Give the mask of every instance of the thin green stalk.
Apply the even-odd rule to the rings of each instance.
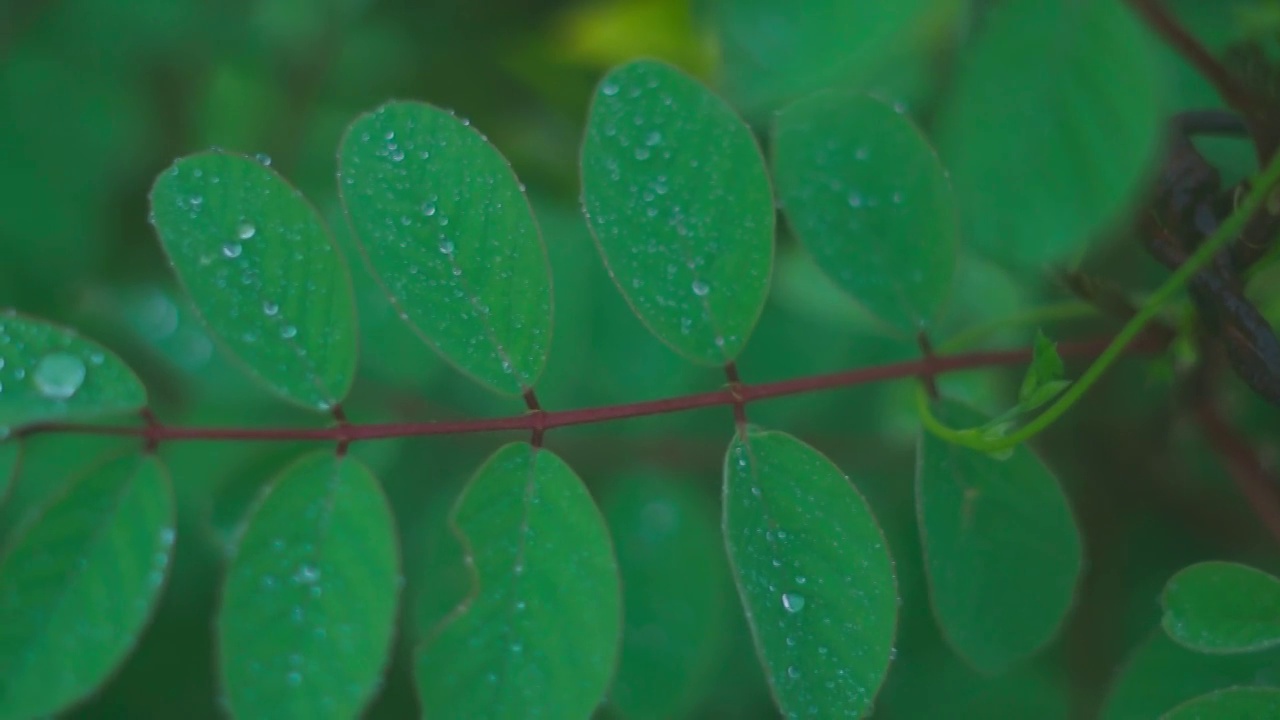
[[[983,438],[977,428],[958,430],[946,426],[933,416],[921,390],[919,405],[924,426],[938,436],[953,443],[988,452],[1005,450],[1028,440],[1045,429],[1070,409],[1120,356],[1124,350],[1169,301],[1186,286],[1194,274],[1211,262],[1216,253],[1242,232],[1249,219],[1263,204],[1272,187],[1280,180],[1280,152],[1269,163],[1245,199],[1209,239],[1198,248],[1147,300],[1107,347],[1075,382],[1052,404],[1040,414],[1014,432],[999,438]]]
[[[1091,316],[1098,313],[1097,308],[1088,303],[1080,301],[1065,301],[1059,303],[1038,307],[968,328],[944,342],[937,348],[939,352],[954,352],[973,345],[994,333],[1007,328],[1036,325],[1051,321],[1072,319]]]

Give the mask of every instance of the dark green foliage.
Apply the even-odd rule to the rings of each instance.
[[[1195,140],[1222,175],[1221,194],[1170,200],[1190,213],[1150,213],[1153,179],[1208,192],[1161,156],[1172,112],[1237,101],[1159,41],[1172,33],[1155,0],[652,1],[443,3],[259,0],[243,3],[80,0],[0,8],[0,580],[0,717],[397,718],[704,718],[1273,717],[1280,685],[1280,565],[1259,519],[1273,518],[1275,411],[1226,373],[1220,350],[1246,351],[1280,316],[1266,236],[1245,250],[1267,257],[1249,268],[1208,263],[1215,248],[1230,247],[1280,167],[1238,139]],[[1264,87],[1278,24],[1264,0],[1176,2],[1191,32]],[[1203,317],[1184,291],[1215,282],[1257,318],[1246,337]],[[1154,330],[1107,364],[1087,365],[1133,306]],[[1151,228],[1201,265],[1164,268],[1140,255]],[[1115,294],[1071,298],[1063,271],[1098,276]],[[1031,423],[1068,404],[1071,409],[1042,435]]]

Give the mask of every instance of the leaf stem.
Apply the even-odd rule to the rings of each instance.
[[[1074,405],[1140,334],[1166,303],[1185,287],[1195,273],[1210,263],[1215,255],[1243,231],[1250,218],[1264,203],[1269,192],[1280,178],[1280,152],[1269,163],[1245,199],[1209,239],[1205,242],[1154,292],[1081,376],[1048,408],[1016,431],[999,438],[983,438],[977,428],[957,430],[945,426],[932,415],[926,402],[918,402],[925,427],[943,439],[978,450],[990,452],[1011,448],[1030,439],[1048,427]]]
[[[554,428],[678,412],[714,406],[733,406],[767,399],[886,381],[975,369],[1017,365],[1031,360],[1032,348],[975,352],[919,359],[753,385],[741,382],[734,388],[642,402],[554,411],[541,409],[515,416],[469,420],[370,424],[350,424],[316,428],[286,428],[182,427],[159,424],[143,426],[122,426],[81,423],[44,423],[14,430],[14,437],[19,438],[41,434],[64,433],[140,437],[156,444],[177,441],[310,441],[349,442],[417,436],[463,434],[489,432],[550,430]],[[1108,345],[1104,339],[1060,343],[1061,356],[1094,356]],[[1138,352],[1153,352],[1163,348],[1164,342],[1152,341],[1134,344],[1131,349]]]

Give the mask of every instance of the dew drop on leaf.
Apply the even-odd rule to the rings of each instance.
[[[43,357],[36,366],[33,378],[40,393],[49,399],[64,400],[73,396],[83,384],[86,376],[85,364],[77,357],[68,353],[53,353]]]
[[[707,296],[710,292],[710,286],[706,282],[700,281],[694,281],[692,284],[692,289],[695,295],[702,297]]]
[[[784,593],[782,596],[782,603],[785,609],[792,613],[800,612],[805,607],[805,599],[803,595],[796,593]]]
[[[242,222],[237,226],[236,233],[237,237],[242,240],[247,240],[252,238],[256,232],[256,228],[254,224],[250,222]]]

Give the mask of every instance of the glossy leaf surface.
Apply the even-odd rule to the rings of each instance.
[[[580,479],[554,453],[514,442],[499,449],[473,477],[453,510],[452,521],[463,542],[475,573],[472,595],[427,639],[417,655],[417,687],[426,716],[506,718],[588,718],[602,699],[614,672],[621,627],[620,588],[617,568],[606,526]]]
[[[776,701],[787,717],[856,717],[868,713],[891,661],[899,603],[892,561],[882,532],[862,496],[836,466],[811,447],[784,433],[752,429],[732,441],[725,460],[723,521],[726,545],[743,605]]]
[[[175,537],[175,502],[167,472],[156,457],[135,455],[110,461],[74,481],[21,532],[0,561],[0,718],[49,716],[86,697],[107,680],[134,647],[153,610],[169,568]]]
[[[323,221],[303,196],[272,169],[251,158],[222,152],[207,152],[182,158],[157,178],[151,193],[152,219],[169,259],[189,296],[212,331],[253,374],[278,394],[303,406],[323,410],[340,402],[349,390],[356,366],[357,344],[354,296],[349,272]]]
[[[773,253],[774,213],[772,193],[762,157],[750,131],[727,104],[694,79],[669,66],[655,61],[637,61],[612,70],[599,84],[592,102],[582,153],[583,200],[591,228],[612,277],[638,316],[655,335],[691,360],[718,366],[736,357],[744,347],[762,309],[769,285]]]
[[[147,396],[142,383],[123,360],[97,343],[82,337],[72,330],[9,311],[0,314],[0,435],[13,426],[53,420],[82,420],[137,410],[146,404]]]
[[[340,148],[340,187],[353,229],[371,269],[404,317],[440,354],[469,375],[500,392],[517,395],[534,386],[545,364],[551,335],[552,299],[550,271],[544,246],[523,188],[505,158],[477,131],[448,111],[420,103],[390,103],[354,121]]]
[[[1037,651],[1055,636],[1072,604],[1082,565],[1082,545],[1069,502],[1051,471],[1025,446],[1015,447],[1008,458],[997,459],[987,454],[951,444],[926,432],[920,439],[916,480],[917,514],[934,612],[946,639],[958,653],[979,670],[994,674]],[[980,425],[987,419],[958,402],[935,403],[934,413],[951,427]]]
[[[1280,644],[1280,580],[1269,574],[1245,565],[1226,562],[1204,562],[1185,568],[1168,581],[1162,597],[1164,615],[1162,623],[1166,633],[1175,641],[1193,650],[1212,653],[1252,652]]]
[[[1124,2],[1046,0],[1003,4],[991,8],[971,49],[962,57],[951,99],[940,111],[936,137],[945,164],[951,169],[968,241],[992,257],[1037,270],[1045,263],[1070,260],[1136,203],[1161,148],[1165,78],[1154,35],[1137,20]]]
[[[1248,687],[1236,687],[1213,692],[1188,701],[1162,716],[1162,720],[1271,720],[1280,716],[1280,689]]]
[[[312,718],[357,716],[379,686],[391,647],[399,592],[398,548],[393,519],[378,482],[359,461],[350,456],[338,458],[330,451],[317,451],[298,460],[279,475],[251,513],[231,560],[217,617],[218,659],[226,706],[237,717]]]
[[[773,156],[778,191],[793,230],[828,275],[879,318],[912,335],[927,326],[948,295],[956,261],[958,218],[950,184],[935,152],[916,125],[888,104],[864,94],[828,91],[803,99],[776,115]]]

